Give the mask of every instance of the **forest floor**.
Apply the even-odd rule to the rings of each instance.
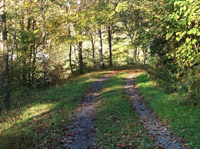
[[[28,101],[19,108],[15,108],[9,113],[5,113],[0,116],[0,148],[44,148],[73,148],[77,149],[92,148],[181,148],[197,148],[200,146],[198,142],[199,137],[198,124],[200,114],[198,108],[182,105],[176,101],[178,98],[172,94],[168,95],[161,90],[157,88],[155,84],[143,73],[142,68],[133,66],[129,68],[122,68],[122,70],[116,69],[89,73],[81,76],[70,81],[65,85],[48,90],[39,94],[32,100]],[[189,118],[193,121],[185,121],[188,119],[179,113],[186,115],[190,114]],[[190,139],[191,132],[194,135]]]

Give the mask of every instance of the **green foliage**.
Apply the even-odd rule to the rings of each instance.
[[[177,82],[181,81],[177,78],[176,73],[176,71],[177,67],[172,64],[169,63],[162,66],[163,67],[158,67],[158,64],[154,64],[156,65],[153,67],[150,66],[147,68],[148,72],[152,79],[153,79],[157,82],[158,86],[162,87],[165,91],[165,92],[169,93],[173,93],[178,91],[178,86]],[[152,66],[152,61],[151,64]]]
[[[176,61],[178,65],[182,68],[187,67],[192,67],[198,64],[199,64],[199,46],[197,41],[199,41],[200,31],[199,20],[198,20],[200,12],[200,5],[199,7],[200,2],[197,0],[186,0],[182,1],[171,1],[170,5],[172,5],[174,10],[170,10],[168,15],[167,16],[166,20],[169,25],[167,27],[167,33],[166,38],[167,40],[172,39],[170,40],[175,40],[173,44],[174,44],[174,49],[170,55],[175,56]]]
[[[199,28],[200,30],[199,22],[200,6],[200,2],[197,0],[171,0],[169,1],[163,1],[163,6],[157,6],[158,10],[163,11],[163,14],[161,13],[162,18],[159,17],[160,22],[160,26],[158,28],[158,32],[154,33],[154,36],[150,46],[151,50],[152,62],[153,70],[151,74],[154,79],[156,79],[161,86],[165,86],[167,91],[177,91],[185,95],[185,99],[187,99],[187,102],[191,104],[197,104],[199,100],[199,95],[198,91],[199,85],[199,70],[198,68],[200,64],[200,50],[199,43],[200,37]]]
[[[116,10],[118,12],[126,11],[128,9],[128,5],[126,1],[125,2],[121,2],[117,5]]]

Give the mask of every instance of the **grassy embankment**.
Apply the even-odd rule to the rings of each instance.
[[[70,81],[65,85],[47,90],[40,93],[37,92],[26,99],[14,98],[20,102],[23,101],[18,108],[14,108],[8,113],[1,113],[0,118],[0,148],[12,148],[43,147],[53,147],[57,146],[64,134],[66,126],[69,122],[67,119],[71,113],[70,111],[77,107],[77,104],[81,98],[85,93],[91,86],[94,81],[100,76],[110,72],[106,71],[104,72],[95,72],[84,75]]]
[[[169,125],[174,132],[183,138],[184,138],[185,144],[186,144],[192,148],[200,148],[200,124],[200,110],[199,106],[193,107],[195,106],[190,106],[185,104],[184,100],[180,95],[176,93],[172,94],[168,94],[163,91],[160,87],[158,87],[154,81],[152,81],[146,73],[142,73],[144,74],[139,75],[136,80],[137,85],[142,94],[148,102],[151,108],[156,112],[158,116],[164,119]]]

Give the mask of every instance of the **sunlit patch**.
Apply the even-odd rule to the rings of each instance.
[[[155,111],[157,115],[163,119],[169,124],[171,129],[177,134],[184,139],[187,146],[191,146],[191,148],[198,148],[200,145],[199,141],[200,137],[199,132],[200,128],[199,121],[199,115],[200,111],[199,107],[192,107],[185,104],[184,103],[184,98],[178,93],[166,93],[162,88],[162,86],[157,85],[155,82],[150,79],[147,74],[143,74],[139,76],[138,76],[136,80],[138,86],[142,94],[145,98],[149,104],[151,108]]]
[[[68,117],[72,114],[72,110],[76,108],[81,98],[90,89],[92,84],[100,78],[108,73],[107,71],[103,72],[94,72],[90,73],[74,78],[73,78],[64,85],[49,89],[45,91],[40,94],[35,93],[32,98],[26,97],[26,99],[18,98],[16,99],[16,103],[18,103],[15,108],[11,109],[9,113],[2,114],[0,117],[0,143],[2,148],[12,148],[14,144],[15,148],[26,148],[30,146],[35,147],[47,147],[48,149],[49,143],[53,148],[57,146],[59,142],[62,138],[63,132],[65,132],[66,126],[69,122]]]
[[[44,113],[49,111],[55,107],[55,104],[47,103],[45,104],[37,104],[25,109],[21,114],[16,117],[9,117],[7,121],[6,122],[2,122],[0,125],[0,134],[4,129],[8,129],[14,125],[15,125],[22,122],[26,121],[30,119],[38,116],[43,114]]]
[[[110,87],[102,89],[102,91],[100,92],[104,93],[114,91],[119,89],[123,89],[123,86],[119,85],[118,86],[114,86],[109,88]]]

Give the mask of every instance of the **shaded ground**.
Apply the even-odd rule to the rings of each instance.
[[[181,142],[181,140],[170,131],[168,127],[163,124],[161,120],[158,119],[154,113],[150,109],[145,101],[140,95],[135,86],[135,79],[139,72],[141,71],[135,71],[135,72],[129,75],[126,81],[126,83],[125,88],[128,94],[135,109],[139,115],[141,119],[143,124],[150,134],[158,147],[162,148],[166,148],[175,149],[173,148],[179,149],[183,149],[184,147]]]
[[[15,109],[11,109],[10,113],[0,113],[0,148],[6,149],[31,148],[55,148],[59,146],[69,122],[68,119],[71,115],[71,111],[77,108],[81,98],[84,96],[87,91],[91,88],[93,84],[100,76],[105,75],[108,71],[102,72],[94,72],[79,76],[73,79],[68,81],[66,84],[40,92],[33,91],[30,98],[21,99],[24,98],[17,95],[15,97],[16,101],[26,100],[28,102],[24,102],[24,104],[20,104],[20,108]]]
[[[92,88],[88,93],[81,101],[78,108],[72,113],[74,113],[72,117],[70,118],[71,122],[71,123],[67,128],[66,138],[63,140],[63,144],[61,148],[78,149],[97,148],[98,146],[95,137],[95,126],[96,128],[95,120],[95,116],[97,109],[99,96],[100,94],[99,90],[100,91],[105,81],[106,81],[116,73],[111,73],[95,81]]]

